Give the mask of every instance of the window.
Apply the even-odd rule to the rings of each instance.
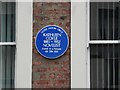
[[[15,2],[1,2],[0,0],[0,89],[5,88],[14,88],[15,71],[15,51],[16,47],[15,38],[15,32],[16,34],[15,29]]]
[[[120,86],[120,41],[119,43],[120,35],[120,16],[119,18],[120,10],[120,3],[118,2],[90,2],[90,42],[89,40],[90,50],[90,87],[93,88],[119,88]]]

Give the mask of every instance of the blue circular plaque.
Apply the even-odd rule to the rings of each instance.
[[[54,59],[59,57],[63,55],[66,51],[68,49],[69,41],[67,33],[60,27],[55,25],[50,25],[43,27],[37,34],[35,43],[37,51],[43,56],[50,59]]]

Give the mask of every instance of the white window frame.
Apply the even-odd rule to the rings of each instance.
[[[5,46],[6,45],[11,46],[12,45],[16,45],[16,43],[14,42],[0,42],[0,46]]]
[[[89,45],[90,39],[90,0],[87,0],[86,7],[87,7],[86,12],[87,12],[86,16],[87,20],[86,19],[87,23],[86,21],[87,25],[86,33],[87,37],[86,35],[87,39],[87,48],[86,46],[87,50],[87,61],[86,59],[87,66],[86,64],[87,68],[87,74],[86,72],[87,76],[87,88],[90,88],[90,49]]]

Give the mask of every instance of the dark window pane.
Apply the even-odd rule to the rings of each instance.
[[[91,88],[118,88],[120,84],[120,55],[119,48],[120,50],[120,45],[109,44],[105,45],[105,44],[103,45],[91,45],[90,48],[91,46],[90,50],[91,50],[90,54],[91,74]]]
[[[118,27],[119,25],[118,20],[119,20],[118,16],[119,12],[118,14],[119,8],[118,9],[119,4],[116,2],[91,2],[91,10],[90,8],[91,12],[90,17],[91,17],[91,21],[90,24],[91,22],[90,27],[91,25],[90,34],[90,39],[93,40],[117,40],[119,39],[118,34],[119,34],[118,31]]]
[[[14,88],[14,82],[15,68],[15,46],[0,46],[0,88]]]
[[[15,3],[13,2],[0,2],[0,42],[14,42],[15,40]]]

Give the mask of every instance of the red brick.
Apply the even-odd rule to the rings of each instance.
[[[35,47],[35,37],[39,30],[45,26],[50,24],[51,25],[58,25],[64,29],[67,33],[70,39],[71,35],[70,37],[70,15],[71,11],[70,9],[71,3],[67,2],[55,2],[57,3],[49,2],[34,2],[33,12],[34,16],[33,14],[34,19],[33,24],[33,50],[33,68],[32,66],[33,72],[32,70],[33,74],[34,75],[39,75],[36,77],[37,76],[32,76],[34,77],[32,81],[32,87],[35,88],[69,88],[70,86],[70,46],[69,44],[69,49],[67,51],[62,57],[58,58],[55,60],[50,60],[45,58],[38,53]],[[61,17],[66,17],[63,19],[61,19]],[[37,81],[33,80],[36,79],[37,79]],[[33,73],[37,73],[38,74],[35,74]]]

